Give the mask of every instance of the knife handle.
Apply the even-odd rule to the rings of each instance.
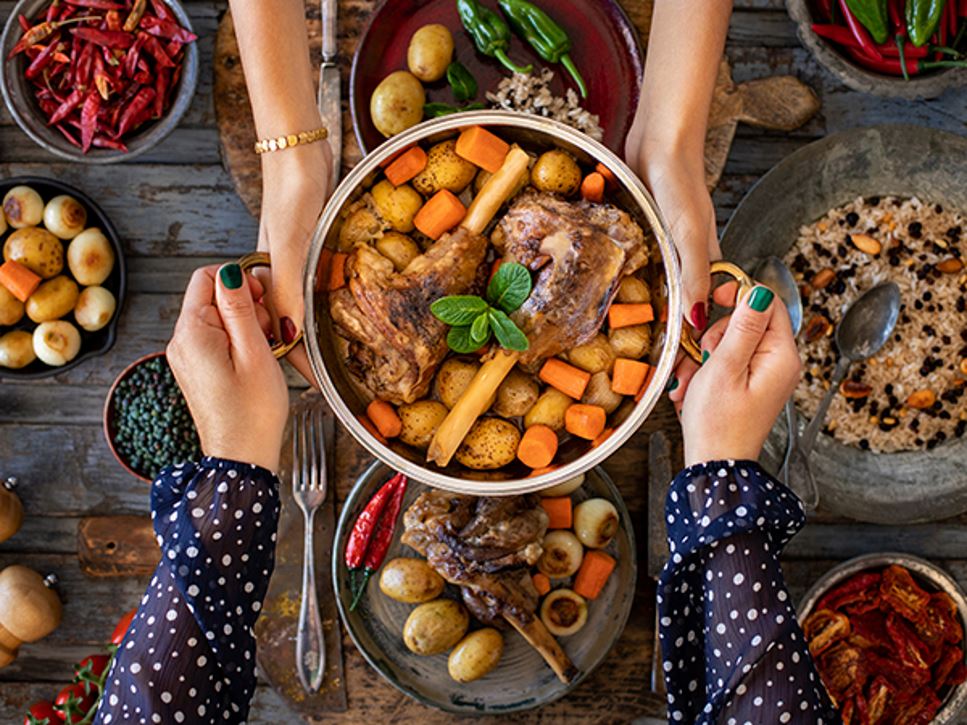
[[[322,55],[323,61],[333,61],[337,54],[337,0],[321,0],[320,4],[321,8],[322,42]]]

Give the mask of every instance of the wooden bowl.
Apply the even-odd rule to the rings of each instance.
[[[115,393],[119,384],[141,365],[156,358],[165,356],[165,352],[161,351],[144,355],[128,365],[116,378],[113,382],[106,397],[102,416],[103,430],[108,447],[115,459],[128,473],[146,483],[150,484],[152,480],[142,473],[133,469],[117,449],[115,442],[116,435],[115,410]]]

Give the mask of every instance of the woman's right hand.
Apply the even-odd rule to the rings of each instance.
[[[739,303],[732,315],[717,321],[700,340],[706,362],[700,366],[689,358],[684,359],[677,368],[670,396],[681,416],[684,441],[686,466],[713,460],[732,459],[757,459],[763,444],[777,416],[797,385],[801,364],[788,315],[781,302],[776,305],[774,292],[759,284]]]

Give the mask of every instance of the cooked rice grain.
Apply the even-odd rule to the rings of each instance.
[[[578,130],[599,141],[603,140],[603,130],[599,124],[599,116],[590,113],[580,106],[578,95],[572,88],[567,89],[565,97],[555,96],[550,88],[555,73],[547,68],[542,68],[539,73],[517,74],[503,78],[496,90],[486,93],[486,99],[496,108],[533,114],[558,120]]]

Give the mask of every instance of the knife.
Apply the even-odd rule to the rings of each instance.
[[[320,0],[322,33],[322,62],[320,68],[320,79],[318,97],[318,105],[322,119],[328,128],[328,139],[332,153],[332,164],[329,192],[330,196],[338,184],[341,168],[342,146],[342,122],[340,72],[337,62],[337,0]]]

